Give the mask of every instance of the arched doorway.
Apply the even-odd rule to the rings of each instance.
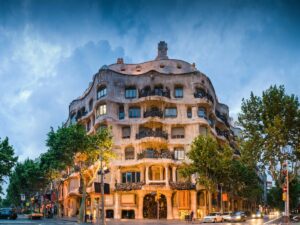
[[[157,219],[157,203],[155,200],[155,194],[148,194],[146,195],[145,195],[143,203],[143,217],[149,219]],[[161,195],[161,197],[159,201],[159,218],[162,219],[166,219],[167,217],[167,203],[165,195]]]

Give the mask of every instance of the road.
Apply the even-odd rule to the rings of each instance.
[[[53,219],[31,220],[25,219],[27,218],[18,216],[20,217],[16,220],[0,220],[0,225],[7,224],[5,225],[14,224],[18,224],[39,225],[78,225],[78,223],[74,221],[69,220]],[[160,221],[154,220],[110,220],[112,221],[107,221],[107,225],[184,225],[188,224],[184,221],[174,220],[158,220]],[[241,223],[218,223],[221,225],[232,225],[230,224],[239,225],[272,225],[281,224],[281,221],[274,217],[269,218],[267,216],[262,219],[249,219],[245,222]],[[191,224],[202,224],[201,221],[196,221]],[[208,225],[213,224],[211,223],[204,223]],[[92,224],[90,223],[86,223],[90,225]],[[299,225],[300,225],[300,223],[297,224]]]

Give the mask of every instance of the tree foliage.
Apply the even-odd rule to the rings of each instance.
[[[10,182],[7,191],[7,200],[13,205],[17,206],[21,205],[21,202],[20,195],[24,193],[27,201],[38,192],[39,192],[45,187],[46,181],[43,171],[40,170],[39,163],[37,160],[26,159],[24,162],[17,163],[15,168],[10,178]]]
[[[2,142],[0,138],[0,185],[4,182],[4,178],[8,176],[10,176],[12,168],[14,167],[18,159],[18,157],[14,156],[14,151],[13,147],[9,144],[9,139],[6,137]],[[2,186],[0,186],[0,195],[2,192]]]
[[[268,167],[274,180],[280,180],[281,176],[282,164],[287,157],[292,164],[293,173],[296,174],[297,167],[295,162],[300,159],[300,111],[298,98],[294,95],[287,95],[283,86],[271,86],[270,88],[263,92],[261,97],[251,93],[250,98],[242,101],[241,112],[238,117],[238,120],[243,129],[242,133],[244,141],[242,145],[243,154],[249,164],[255,165],[258,164],[263,167]]]
[[[213,192],[215,191],[218,184],[222,184],[224,190],[231,193],[233,195],[237,195],[255,200],[261,195],[261,190],[257,174],[254,169],[242,163],[241,159],[233,157],[233,150],[226,144],[220,144],[212,137],[199,135],[193,142],[190,150],[187,155],[191,162],[185,165],[181,171],[185,176],[189,176],[195,174],[197,178],[197,183],[198,183],[204,186],[209,190]]]

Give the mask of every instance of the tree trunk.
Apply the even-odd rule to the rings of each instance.
[[[82,197],[80,206],[79,215],[79,221],[80,223],[84,223],[85,221],[85,210],[86,194],[86,183],[84,178],[83,177],[82,173],[80,173],[80,178],[82,186]]]

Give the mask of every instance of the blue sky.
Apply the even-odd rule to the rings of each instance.
[[[157,43],[164,39],[168,44],[170,58],[177,58],[196,63],[198,69],[209,76],[214,86],[220,101],[230,105],[231,116],[235,117],[239,111],[242,97],[247,98],[252,90],[258,95],[272,84],[284,84],[288,93],[299,95],[300,73],[300,8],[299,1],[237,1],[231,0],[183,1],[135,1],[61,1],[53,0],[29,1],[0,1],[0,137],[8,136],[21,161],[27,157],[35,158],[46,149],[45,144],[46,135],[51,126],[56,127],[67,119],[69,103],[86,89],[93,76],[102,65],[114,63],[118,57],[123,57],[126,63],[141,62],[155,59]]]

